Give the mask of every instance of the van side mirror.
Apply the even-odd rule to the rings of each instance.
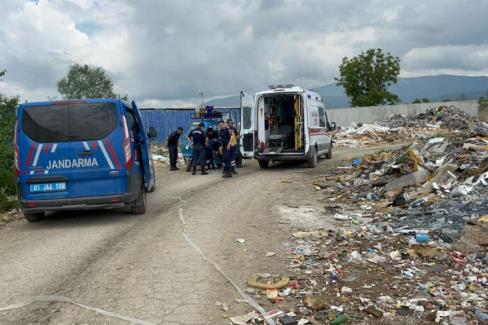
[[[331,131],[335,131],[336,129],[336,124],[335,122],[331,122],[329,123],[328,121],[327,126],[328,130]]]
[[[150,140],[152,140],[156,138],[157,136],[157,132],[155,128],[153,127],[149,127],[147,135]]]

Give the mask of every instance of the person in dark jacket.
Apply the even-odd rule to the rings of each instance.
[[[207,145],[205,148],[205,156],[207,168],[210,169],[215,170],[214,149],[214,142],[218,140],[216,140],[216,135],[213,129],[213,127],[209,126],[206,133],[208,141]]]
[[[205,171],[205,148],[207,144],[207,138],[206,133],[203,129],[205,125],[202,123],[200,123],[197,128],[193,129],[187,137],[193,142],[192,152],[192,156],[193,168],[192,175],[196,175],[196,171],[198,163],[201,167],[201,175],[205,175],[209,174]]]
[[[178,127],[175,131],[170,134],[167,139],[167,144],[169,153],[170,163],[170,171],[176,171],[180,169],[176,167],[177,162],[178,154],[179,139],[182,133],[183,133],[183,129],[182,127]]]
[[[232,156],[231,155],[231,151],[229,148],[229,144],[231,139],[231,135],[230,130],[226,126],[224,121],[219,121],[219,138],[221,146],[221,150],[223,170],[223,177],[228,178],[232,177],[231,160]]]

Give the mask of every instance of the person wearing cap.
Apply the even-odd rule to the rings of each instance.
[[[176,167],[177,162],[178,153],[179,139],[180,137],[183,132],[183,128],[182,127],[178,127],[175,131],[170,134],[167,139],[167,143],[170,161],[170,171],[176,171],[180,169]]]
[[[201,166],[201,175],[205,175],[209,174],[205,171],[205,149],[207,142],[207,138],[206,134],[204,130],[204,123],[200,123],[197,128],[193,129],[187,137],[193,142],[192,153],[193,168],[192,175],[196,175],[197,164]]]

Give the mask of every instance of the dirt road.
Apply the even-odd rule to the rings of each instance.
[[[241,296],[215,267],[220,268],[225,275],[241,288],[245,289],[245,281],[253,272],[286,273],[284,260],[287,247],[288,225],[282,221],[276,207],[297,204],[316,203],[313,186],[304,185],[311,176],[320,173],[320,169],[342,161],[377,149],[337,149],[332,160],[321,160],[319,169],[311,170],[299,165],[276,165],[267,170],[260,170],[255,161],[248,161],[238,177],[224,180],[218,172],[207,176],[192,176],[182,171],[169,173],[165,168],[158,169],[157,190],[148,196],[148,212],[142,216],[134,216],[121,211],[104,211],[57,213],[36,224],[29,224],[23,220],[11,222],[0,229],[0,324],[121,324],[133,322],[143,324],[229,324],[223,315],[234,316],[253,310],[248,304],[236,302]],[[217,300],[231,305],[227,312],[216,305]],[[15,305],[24,302],[28,303],[36,299],[45,300],[23,306]],[[58,301],[67,298],[81,305]],[[266,252],[277,252],[273,257],[266,257]],[[210,263],[200,255],[199,250],[215,265]],[[244,243],[235,242],[237,238],[245,239]],[[257,300],[266,307],[266,302]]]

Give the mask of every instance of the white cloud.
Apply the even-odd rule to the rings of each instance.
[[[238,93],[241,89],[252,90],[274,83],[294,83],[311,87],[334,81],[342,57],[355,55],[371,47],[379,47],[401,57],[402,76],[453,72],[460,74],[486,74],[488,66],[486,36],[488,2],[480,0],[470,2],[470,6],[459,0],[446,1],[442,3],[413,0],[407,5],[401,0],[369,0],[360,5],[354,0],[207,0],[203,1],[177,0],[154,1],[150,0],[129,1],[91,0],[41,0],[36,3],[7,0],[0,3],[0,9],[5,18],[0,27],[0,68],[8,69],[8,74],[0,85],[0,91],[12,95],[20,94],[24,100],[42,100],[57,94],[56,83],[66,72],[70,63],[86,63],[104,67],[114,80],[117,92],[129,95],[145,105],[185,106],[199,102],[197,93],[203,88],[207,97]]]

